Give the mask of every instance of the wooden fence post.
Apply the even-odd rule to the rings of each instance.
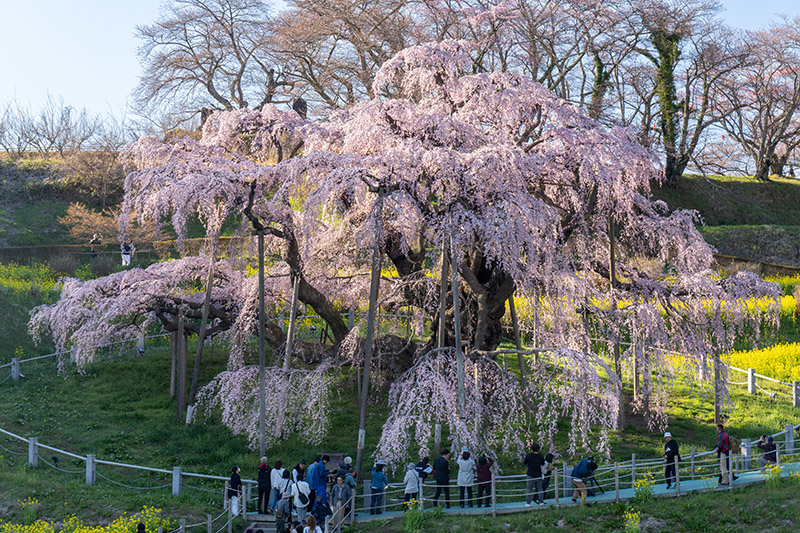
[[[751,453],[752,445],[750,439],[744,437],[741,441],[741,450],[742,466],[741,470],[750,470],[752,462],[751,459]]]
[[[30,437],[28,441],[28,465],[32,467],[38,467],[38,439],[34,437]]]
[[[785,436],[786,447],[785,451],[786,455],[792,455],[794,452],[794,426],[791,424],[785,424],[785,432],[786,438]]]
[[[674,458],[675,472],[675,478],[676,494],[679,498],[680,496],[680,483],[679,464],[679,460],[677,454]]]
[[[181,480],[182,472],[182,467],[173,467],[172,482],[172,495],[176,496],[180,495],[181,491],[182,479]]]
[[[181,518],[180,521],[180,533],[185,533],[186,531],[186,520],[185,518]]]
[[[615,461],[614,466],[614,472],[615,494],[615,502],[619,502],[619,494],[620,490],[619,479],[619,463]]]
[[[137,351],[139,356],[142,356],[145,352],[145,336],[143,332],[139,332],[137,336]]]
[[[213,524],[212,517],[209,513],[206,517],[207,533],[213,533]]]
[[[800,408],[800,381],[793,381],[793,406],[796,408]]]
[[[12,379],[16,381],[20,379],[20,366],[19,359],[15,357],[11,361],[11,373]]]
[[[95,462],[95,458],[96,458],[94,454],[90,454],[86,456],[86,467],[85,478],[86,484],[94,485],[95,481],[96,467]]]
[[[560,508],[559,499],[559,495],[558,468],[554,467],[553,475],[555,482],[555,502],[556,508]]]
[[[496,476],[493,475],[491,479],[491,491],[492,511],[492,516],[496,518]]]
[[[694,480],[696,476],[695,463],[695,449],[693,444],[691,447],[690,465],[691,469],[691,479]]]
[[[751,368],[747,368],[747,379],[748,393],[752,395],[756,394],[757,390],[756,388],[756,384],[755,369]]]
[[[636,457],[635,453],[632,453],[631,458],[631,485],[634,486],[636,478]]]

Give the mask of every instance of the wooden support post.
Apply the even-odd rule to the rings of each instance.
[[[617,309],[617,303],[615,290],[617,286],[615,248],[615,230],[616,232],[613,216],[609,216],[608,221],[609,253],[609,271],[612,299],[612,311],[616,321]],[[622,373],[620,347],[619,339],[617,338],[614,343],[613,352],[614,357],[615,373],[619,381],[619,410],[617,423],[619,430],[624,431],[625,427],[625,404],[622,383]]]
[[[186,373],[187,363],[186,358],[187,344],[187,340],[184,327],[184,319],[183,312],[178,310],[178,327],[177,366],[177,416],[178,420],[183,420],[186,403]]]
[[[289,325],[287,335],[286,348],[284,356],[283,371],[288,372],[290,365],[290,360],[293,350],[295,337],[297,309],[298,305],[299,290],[301,279],[301,274],[298,272],[293,272],[293,290],[291,302]]]
[[[196,350],[196,355],[194,363],[190,388],[186,421],[186,425],[191,424],[191,412],[193,411],[198,385],[199,375],[202,358],[203,347],[206,339],[207,326],[211,300],[211,296],[213,285],[215,262],[213,256],[211,256],[207,279],[206,290],[201,315],[201,320]]]
[[[355,469],[359,476],[362,475],[362,466],[365,441],[367,404],[375,324],[377,311],[382,261],[382,254],[379,237],[382,233],[383,196],[385,192],[380,188],[376,207],[377,211],[375,234],[376,236],[373,248],[371,267],[371,279],[365,343],[364,364],[361,391],[361,396],[359,400],[359,431],[358,435],[356,464]]]
[[[496,476],[492,474],[491,481],[491,491],[492,513],[492,517],[496,517],[497,512],[496,503],[497,505],[496,498]]]
[[[181,518],[179,522],[179,529],[180,533],[186,533],[186,520],[185,518]]]
[[[348,329],[351,330],[355,327],[355,309],[353,308],[349,308],[348,313]]]
[[[145,337],[144,332],[139,332],[137,336],[137,354],[140,356],[144,355],[145,351]]]
[[[514,335],[515,344],[518,351],[517,358],[518,356],[518,363],[520,371],[520,382],[524,390],[527,389],[526,367],[525,359],[521,352],[522,350],[522,345],[519,326],[518,319],[515,307],[515,301],[512,293],[508,300]]]
[[[555,502],[556,508],[560,508],[559,499],[559,481],[558,472],[559,472],[557,467],[554,467],[553,474],[553,476],[555,484],[554,493],[555,491]]]
[[[172,480],[172,496],[178,496],[181,494],[182,482],[182,467],[173,467]]]
[[[757,390],[756,388],[756,384],[755,369],[752,368],[748,368],[747,373],[747,379],[748,393],[752,395],[756,394]]]
[[[170,333],[170,341],[169,352],[171,364],[170,379],[170,397],[173,398],[176,396],[176,376],[177,370],[176,366],[178,346],[177,330]]]
[[[14,381],[20,380],[20,363],[18,358],[14,357],[11,361],[11,376]]]
[[[213,533],[213,522],[212,517],[209,513],[206,516],[206,521],[207,533]]]
[[[461,323],[460,310],[459,269],[455,256],[451,256],[452,272],[451,284],[453,299],[453,314],[455,345],[457,364],[458,415],[462,420],[465,416],[465,396],[464,373],[464,357],[463,348],[461,345]]]
[[[800,408],[800,381],[793,381],[793,406],[796,408]]]
[[[95,481],[96,471],[95,458],[95,454],[90,454],[86,456],[86,463],[85,480],[86,484],[94,485]]]
[[[33,467],[38,467],[38,440],[35,436],[28,439],[28,466]]]
[[[434,428],[434,453],[438,458],[441,448],[441,444],[442,428],[441,423],[437,422]]]
[[[721,388],[721,363],[719,353],[715,352],[713,361],[714,369],[714,420],[716,425],[722,423],[721,418],[722,393]]]

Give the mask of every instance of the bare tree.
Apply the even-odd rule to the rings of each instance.
[[[755,167],[755,177],[761,181],[769,181],[770,169],[778,167],[780,171],[800,141],[800,32],[797,28],[800,17],[762,31],[750,32],[745,37],[750,49],[750,62],[745,68],[730,74],[719,87],[722,98],[721,105],[734,111],[722,121],[724,129],[753,160]]]
[[[31,148],[35,135],[35,124],[28,109],[20,104],[18,101],[14,100],[6,103],[0,117],[0,131],[0,145],[11,158],[23,158],[30,147]]]
[[[200,112],[203,107],[217,109],[258,108],[275,100],[276,96],[289,86],[281,70],[272,64],[269,53],[270,31],[270,12],[268,4],[261,0],[171,0],[159,20],[150,25],[137,27],[137,37],[143,41],[139,51],[144,70],[135,93],[138,102],[143,108],[165,104],[190,116]]]
[[[356,3],[345,0],[295,0],[275,22],[274,29],[276,54],[279,61],[288,67],[288,73],[302,96],[310,101],[314,110],[316,102],[324,108],[343,108],[372,96],[372,79],[378,67],[398,51],[416,42],[407,2],[399,0],[366,0]]]
[[[48,158],[56,151],[63,158],[66,152],[78,152],[82,147],[94,134],[99,125],[98,120],[90,116],[85,107],[79,110],[65,102],[62,96],[55,97],[49,94],[39,111],[38,115],[32,125],[33,131],[31,142],[41,157]]]

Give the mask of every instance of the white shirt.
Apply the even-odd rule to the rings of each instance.
[[[271,485],[273,489],[279,489],[284,486],[283,479],[283,474],[285,470],[284,468],[278,469],[273,468],[271,472],[271,476],[270,477],[271,481]]]
[[[320,527],[319,526],[315,526],[315,530],[313,531],[310,530],[308,526],[305,526],[303,530],[303,533],[322,533],[322,531]]]
[[[304,481],[297,481],[292,487],[292,494],[295,508],[301,507],[305,507],[308,503],[308,498],[306,504],[303,504],[299,497],[300,492],[301,493],[308,497],[310,493],[310,489],[308,483]]]

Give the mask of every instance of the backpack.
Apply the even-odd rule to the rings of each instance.
[[[741,441],[735,437],[728,435],[729,447],[732,453],[736,454],[740,454],[741,450]]]
[[[275,518],[278,519],[282,519],[284,514],[284,512],[282,508],[276,508],[275,513]]]

